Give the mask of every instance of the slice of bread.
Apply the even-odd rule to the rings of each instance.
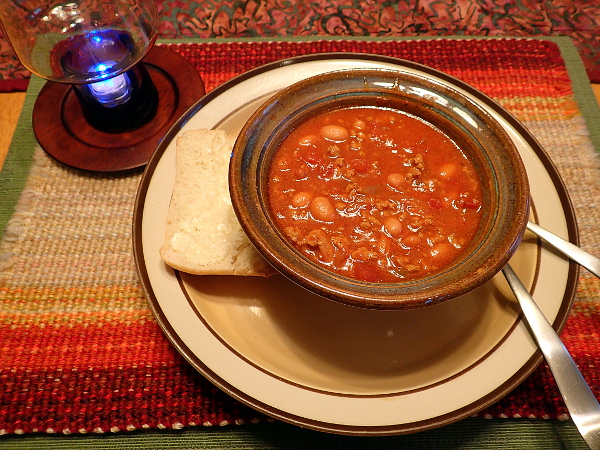
[[[176,177],[167,219],[164,242],[160,250],[160,254],[164,262],[175,269],[188,273],[202,275],[233,275],[266,276],[274,274],[275,270],[266,262],[249,241],[237,219],[231,203],[228,185],[228,175],[229,161],[235,138],[220,130],[210,130],[200,129],[185,132],[176,140]]]

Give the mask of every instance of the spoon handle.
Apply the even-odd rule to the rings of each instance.
[[[508,263],[503,269],[503,273],[520,305],[528,325],[551,370],[572,419],[588,446],[592,449],[600,449],[600,405],[581,374],[566,348],[534,300]]]
[[[563,239],[551,232],[532,222],[528,222],[527,228],[561,252],[591,272],[598,277],[600,277],[600,258],[594,256],[575,245]]]

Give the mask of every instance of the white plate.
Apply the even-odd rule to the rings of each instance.
[[[421,65],[386,57],[348,53],[312,55],[269,64],[233,79],[201,99],[170,132],[149,163],[139,188],[134,220],[134,250],[142,285],[158,322],[173,344],[201,374],[233,397],[273,417],[308,428],[345,434],[374,435],[405,433],[437,427],[473,414],[503,397],[533,371],[542,358],[524,323],[520,320],[519,309],[501,275],[469,295],[423,309],[407,311],[373,311],[346,306],[311,295],[280,276],[267,279],[236,277],[200,277],[175,272],[162,262],[159,255],[175,172],[175,136],[193,128],[220,128],[236,135],[248,117],[268,96],[294,82],[319,73],[348,68],[389,68],[401,71],[420,72],[460,90],[481,104],[504,126],[518,147],[528,171],[537,222],[558,234],[577,243],[576,224],[567,193],[552,163],[533,137],[511,115],[483,94],[454,78]],[[510,262],[557,330],[564,325],[575,293],[578,267],[540,245],[529,233]]]

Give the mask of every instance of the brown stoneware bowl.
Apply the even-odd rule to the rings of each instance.
[[[402,309],[426,306],[467,293],[486,282],[501,270],[516,250],[524,233],[529,214],[529,186],[524,166],[514,143],[501,125],[483,108],[467,95],[434,78],[402,71],[366,69],[336,71],[315,76],[294,84],[273,96],[252,115],[243,128],[235,144],[230,165],[229,180],[231,198],[237,217],[250,240],[267,261],[285,276],[307,289],[326,298],[354,306],[379,309]],[[311,260],[296,249],[278,227],[270,209],[267,186],[269,169],[274,156],[283,139],[302,122],[325,111],[348,107],[377,107],[402,111],[429,123],[441,130],[454,141],[472,163],[482,188],[481,215],[480,222],[473,238],[460,255],[447,266],[423,277],[389,282],[373,282],[361,281],[338,274]]]

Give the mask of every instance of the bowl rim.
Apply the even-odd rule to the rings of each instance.
[[[487,281],[502,269],[516,250],[525,230],[529,211],[529,189],[526,171],[515,144],[504,129],[486,110],[452,86],[426,75],[381,68],[335,70],[306,78],[280,91],[263,103],[251,116],[236,139],[229,168],[229,185],[231,199],[236,216],[248,238],[266,260],[285,276],[305,288],[326,298],[354,306],[379,309],[402,309],[428,306],[469,292]],[[488,250],[481,266],[466,272],[462,278],[440,285],[438,280],[448,280],[452,272],[468,264],[472,253],[465,252],[444,269],[424,277],[397,283],[370,283],[352,279],[335,273],[303,256],[282,234],[271,218],[266,199],[264,171],[268,169],[270,161],[265,162],[265,146],[281,140],[285,134],[306,116],[323,105],[332,98],[337,99],[364,97],[364,89],[351,89],[342,95],[340,90],[316,91],[313,85],[349,82],[351,86],[357,80],[363,80],[372,98],[380,96],[426,103],[429,108],[440,107],[440,103],[449,101],[452,106],[462,106],[461,111],[450,120],[458,120],[462,127],[467,127],[463,115],[468,114],[470,120],[477,119],[477,125],[484,125],[488,135],[484,135],[472,125],[471,131],[483,139],[490,139],[503,148],[502,154],[508,163],[507,170],[514,176],[510,183],[502,183],[497,179],[491,183],[504,188],[499,199],[492,198],[494,219],[485,229],[482,243],[476,245],[476,257],[481,253],[480,247],[489,241],[493,226],[498,226],[498,211],[514,211],[509,220],[502,220],[508,229],[501,246],[493,252],[497,257],[492,259]],[[275,131],[266,133],[265,120],[272,120],[275,115],[288,110],[300,115],[299,119],[284,127],[274,127]],[[289,97],[308,95],[308,105],[297,106]],[[426,87],[424,96],[416,96],[414,87]],[[485,157],[498,157],[499,153],[483,151]],[[500,163],[495,159],[489,166]],[[394,83],[383,86],[392,79]],[[257,136],[257,130],[264,130]]]

